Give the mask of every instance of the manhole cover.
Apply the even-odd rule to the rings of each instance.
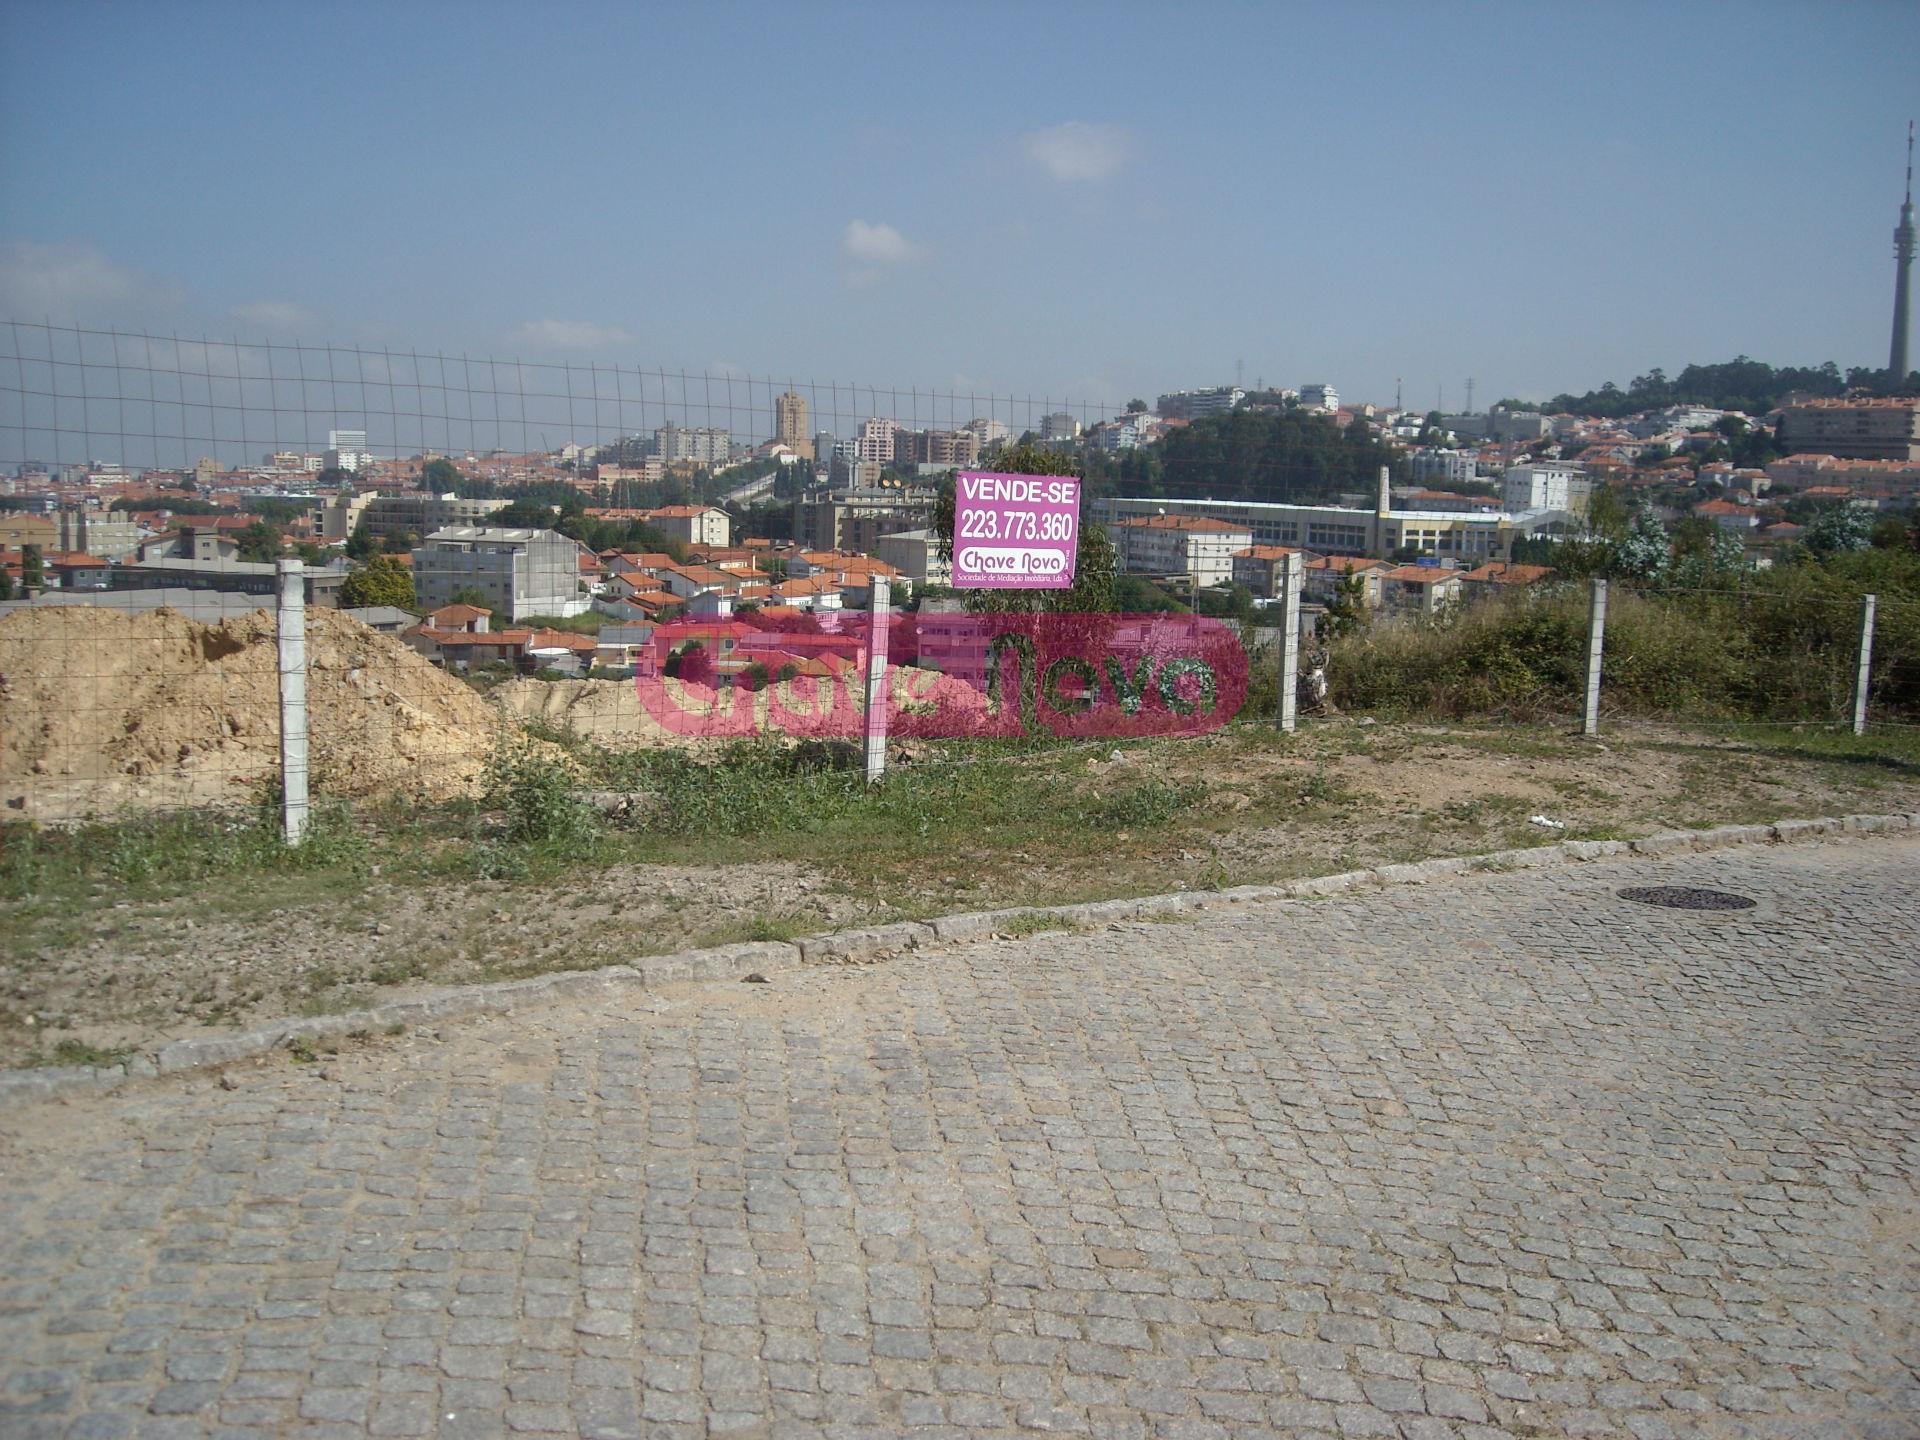
[[[1702,888],[1670,886],[1623,888],[1617,892],[1621,898],[1638,903],[1686,910],[1707,911],[1733,911],[1753,908],[1757,902],[1751,898],[1736,893]]]

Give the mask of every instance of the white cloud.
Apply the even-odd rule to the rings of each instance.
[[[543,319],[525,322],[513,332],[513,340],[523,344],[549,350],[585,350],[606,349],[629,343],[632,338],[629,333],[615,326],[604,326],[590,322]]]
[[[154,279],[113,262],[94,245],[0,244],[0,309],[12,316],[69,319],[97,307],[111,307],[120,312],[177,306],[183,298],[178,284]]]
[[[919,251],[894,227],[884,223],[872,223],[857,218],[848,224],[841,237],[842,248],[847,257],[862,264],[880,266],[902,264],[915,258]]]
[[[1117,126],[1076,121],[1068,122],[1031,132],[1022,137],[1021,144],[1028,157],[1054,179],[1067,182],[1099,182],[1115,174],[1130,158],[1131,142],[1127,131]]]
[[[246,324],[282,333],[314,330],[318,328],[318,318],[307,308],[291,302],[261,301],[237,307],[232,313],[234,318]]]

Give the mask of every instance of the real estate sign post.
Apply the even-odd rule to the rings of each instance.
[[[953,584],[956,588],[1069,588],[1074,584],[1079,529],[1080,481],[1074,477],[962,472],[956,477]]]

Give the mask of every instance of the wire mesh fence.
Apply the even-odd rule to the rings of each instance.
[[[1774,577],[1777,588],[1763,588],[1752,575],[1715,588],[1608,581],[1594,719],[1602,727],[1627,721],[1656,721],[1693,728],[1754,724],[1853,726],[1857,711],[1867,725],[1890,726],[1920,723],[1920,606],[1900,591],[1876,596],[1864,709],[1858,704],[1867,591],[1812,570]],[[1355,710],[1582,724],[1587,709],[1594,610],[1591,582],[1561,581],[1509,596],[1464,599],[1434,615],[1383,615],[1335,641],[1330,669],[1336,701]]]
[[[727,446],[781,437],[811,446],[822,432],[849,441],[868,419],[892,420],[908,430],[960,434],[970,425],[983,441],[1041,431],[1053,415],[1082,430],[1122,410],[1113,399],[983,392],[580,361],[549,361],[262,340],[195,338],[7,320],[0,358],[0,463],[110,464],[191,470],[204,456],[226,467],[258,467],[278,454],[298,460],[341,448],[391,460],[426,454],[537,455],[610,444],[670,427],[686,433],[669,439],[692,459],[727,461]]]
[[[305,608],[299,619],[306,764],[314,797],[386,806],[478,800],[504,744],[529,735],[611,753],[671,748],[708,759],[737,742],[841,743],[853,757],[876,704],[887,707],[887,735],[917,765],[966,765],[1008,749],[1110,748],[1116,739],[1209,735],[1226,723],[1279,729],[1287,694],[1301,700],[1301,723],[1362,712],[1579,728],[1586,692],[1591,592],[1570,586],[1473,604],[1435,618],[1387,617],[1327,648],[1310,638],[1301,657],[1286,656],[1283,626],[1241,628],[1184,617],[1106,617],[1062,643],[1025,622],[973,634],[970,616],[887,616],[889,663],[880,696],[864,688],[873,617],[852,612],[831,624],[698,623],[659,627],[636,649],[630,628],[617,654],[590,635],[503,630],[458,636],[396,625],[386,634],[336,609]],[[0,614],[0,791],[9,817],[60,823],[174,809],[276,807],[286,791],[283,715],[289,677],[278,651],[280,619],[250,597],[200,593],[154,608],[37,603]],[[1865,607],[1857,598],[1749,590],[1664,591],[1613,584],[1607,608],[1597,716],[1600,729],[1651,721],[1696,731],[1758,725],[1851,728],[1856,717]],[[1876,604],[1864,721],[1874,727],[1920,724],[1920,607],[1895,595]],[[1316,669],[1332,676],[1331,705],[1310,693]],[[953,660],[966,644],[976,652],[974,674]]]
[[[678,430],[705,434],[687,443],[714,464],[767,437],[848,439],[874,418],[985,441],[1118,414],[1114,403],[582,363],[550,363],[311,344],[194,339],[7,321],[0,371],[0,463],[77,470],[81,488],[144,472],[189,471],[207,458],[251,484],[296,496],[331,451],[402,461],[434,451],[492,456],[502,485],[551,474],[561,452]],[[60,822],[141,810],[269,803],[284,790],[275,602],[270,576],[264,592],[50,593],[0,619],[0,788],[8,815]],[[650,711],[628,676],[584,688],[546,685],[533,674],[631,671],[632,645],[577,631],[426,637],[403,633],[418,616],[385,618],[386,634],[338,612],[314,606],[301,621],[312,792],[364,802],[475,797],[503,736],[531,729],[613,746],[710,743]],[[1746,724],[1850,726],[1858,709],[1863,587],[1811,566],[1696,585],[1613,582],[1595,721],[1660,720],[1699,728]],[[1583,583],[1561,582],[1489,599],[1462,592],[1430,614],[1390,615],[1311,649],[1302,668],[1329,692],[1305,697],[1306,720],[1341,711],[1580,724],[1588,692],[1590,596]],[[1878,595],[1864,714],[1869,725],[1920,724],[1920,603],[1896,587]],[[1243,724],[1276,725],[1295,697],[1284,620],[1240,633],[1240,685],[1230,710]],[[1086,686],[1124,703],[1135,662],[1110,679],[1098,662],[1045,697],[1056,712]],[[757,684],[825,661],[789,636],[772,639]],[[795,737],[764,700],[742,735]],[[825,651],[857,663],[859,618],[849,616]],[[922,763],[969,764],[967,755],[938,745],[921,747]],[[896,666],[919,670],[917,638],[893,641]],[[1069,727],[1034,743],[1100,745]],[[1031,694],[1012,711],[1033,730]],[[731,689],[753,666],[749,657],[715,694]],[[1046,678],[1029,663],[1020,683],[1036,687]],[[1205,488],[1199,471],[1168,483]],[[840,687],[856,711],[858,687]]]

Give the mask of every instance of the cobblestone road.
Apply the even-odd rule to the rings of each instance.
[[[0,1224],[0,1435],[22,1437],[575,1434],[611,1437],[1083,1434],[1138,1437],[1920,1434],[1916,1084],[1920,1079],[1920,838],[1872,838],[1477,878],[1239,911],[1221,918],[978,945],[865,968],[779,975],[770,986],[687,987],[625,1013],[557,1008],[374,1043],[340,1059],[337,1080],[283,1059],[236,1070],[231,1091],[207,1075],[8,1115]],[[1625,903],[1617,886],[1719,884],[1763,899],[1743,915],[1694,915]]]

